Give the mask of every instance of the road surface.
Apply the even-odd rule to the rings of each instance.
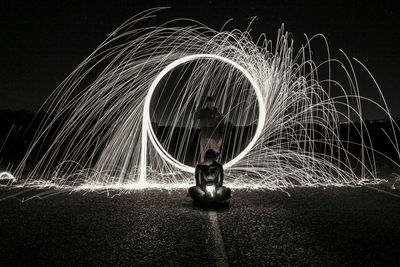
[[[32,199],[24,203],[14,197],[0,202],[0,266],[32,265],[59,266],[65,265],[86,266],[120,265],[127,266],[149,265],[158,266],[203,266],[322,265],[326,266],[349,265],[400,265],[400,198],[363,187],[354,188],[343,187],[338,188],[302,188],[288,189],[287,193],[279,191],[245,190],[234,190],[230,205],[216,209],[204,209],[194,206],[184,190],[143,190],[115,196],[93,192],[60,193],[44,199]],[[17,197],[29,197],[41,192],[31,191]],[[11,193],[7,190],[1,190],[0,197]]]

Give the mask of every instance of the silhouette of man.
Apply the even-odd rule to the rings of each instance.
[[[206,107],[202,108],[195,113],[195,120],[200,119],[200,130],[201,128],[200,137],[200,148],[201,162],[205,161],[204,160],[205,153],[209,148],[217,152],[220,152],[220,147],[222,143],[223,133],[224,128],[223,121],[223,117],[215,106],[215,98],[209,95],[206,99]]]
[[[191,197],[195,200],[200,201],[207,199],[207,194],[210,194],[207,189],[207,186],[211,185],[213,189],[211,197],[217,201],[223,201],[231,197],[231,189],[223,186],[223,178],[224,180],[223,167],[217,160],[219,153],[211,149],[208,149],[205,154],[205,160],[197,165],[195,171],[195,179],[196,185],[189,188],[188,192]]]

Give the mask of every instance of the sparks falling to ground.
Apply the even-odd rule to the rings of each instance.
[[[189,186],[193,180],[194,165],[198,158],[196,135],[197,122],[193,120],[194,111],[203,105],[207,95],[215,95],[217,107],[222,111],[226,125],[223,155],[226,183],[232,187],[266,188],[271,189],[299,186],[355,185],[378,182],[375,159],[377,152],[373,147],[363,119],[361,101],[371,101],[385,112],[394,132],[400,129],[393,120],[385,103],[381,104],[361,96],[352,64],[364,65],[355,58],[344,63],[330,58],[329,49],[323,34],[308,39],[299,51],[294,51],[293,41],[283,27],[279,31],[275,42],[261,35],[255,42],[247,31],[216,31],[193,21],[178,20],[152,27],[139,27],[142,22],[155,15],[161,9],[152,9],[135,16],[120,26],[59,85],[44,106],[50,113],[43,121],[28,151],[11,177],[24,177],[23,186],[33,185],[73,189],[132,188],[161,187],[169,188]],[[349,150],[349,144],[342,141],[338,125],[344,122],[355,126],[360,140],[356,152]],[[311,59],[311,43],[317,40],[326,44],[326,60],[320,64]],[[346,86],[331,78],[331,68],[333,64],[340,66],[347,79]],[[391,141],[399,157],[398,141],[395,134]],[[34,168],[27,170],[27,162],[36,159]],[[327,70],[327,78],[320,79],[321,69]],[[42,144],[50,140],[50,145],[43,149]],[[388,159],[397,165],[397,159]],[[175,26],[184,23],[192,26]],[[378,85],[377,90],[383,98]]]

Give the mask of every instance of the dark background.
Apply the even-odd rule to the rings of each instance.
[[[0,18],[1,45],[0,62],[1,66],[0,77],[0,109],[10,109],[15,110],[24,109],[36,111],[47,97],[68,74],[106,38],[106,34],[111,32],[126,20],[139,12],[153,7],[168,6],[172,8],[160,12],[158,18],[149,21],[154,25],[176,18],[188,18],[197,20],[215,29],[220,29],[227,20],[234,19],[227,25],[229,30],[237,28],[245,31],[253,15],[259,18],[252,24],[252,35],[255,40],[260,34],[264,33],[275,42],[278,28],[285,22],[285,29],[292,33],[297,48],[305,42],[304,33],[310,36],[322,32],[328,39],[333,57],[340,57],[339,49],[343,49],[349,56],[360,59],[371,71],[379,83],[394,117],[400,117],[400,106],[396,103],[400,99],[399,56],[398,47],[400,32],[398,28],[396,1],[281,1],[168,1],[131,1],[2,1],[0,8],[3,14]],[[356,68],[359,78],[361,94],[379,101],[379,96],[371,81],[360,68]],[[383,119],[384,115],[373,109],[367,109],[364,113],[366,119]],[[316,55],[321,50],[315,48]]]

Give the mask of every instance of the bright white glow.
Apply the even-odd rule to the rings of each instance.
[[[150,104],[154,91],[159,83],[166,74],[176,67],[187,62],[204,58],[215,59],[231,65],[242,72],[250,82],[255,91],[257,97],[259,109],[258,115],[259,114],[256,131],[251,141],[243,151],[230,161],[224,164],[224,169],[229,168],[242,159],[252,148],[261,134],[265,120],[265,105],[261,91],[256,81],[252,77],[249,72],[237,63],[227,58],[218,55],[208,54],[198,54],[184,57],[171,63],[159,73],[153,82],[146,97],[144,106],[143,115],[142,138],[141,166],[140,181],[143,182],[146,180],[147,156],[147,137],[148,135],[152,144],[157,151],[163,158],[165,160],[177,168],[190,173],[194,173],[195,169],[178,161],[165,150],[158,140],[153,130],[150,119]]]
[[[11,173],[7,172],[1,172],[0,175],[0,180],[9,180],[16,181],[16,179]]]
[[[351,59],[345,62],[330,58],[330,51],[324,36],[318,35],[306,40],[299,50],[295,52],[290,34],[280,28],[274,42],[266,38],[271,33],[255,38],[250,33],[237,30],[216,31],[189,20],[187,27],[172,22],[148,28],[138,28],[142,20],[153,15],[155,9],[145,12],[120,26],[61,83],[46,103],[45,108],[48,112],[26,154],[13,174],[17,177],[23,177],[25,186],[65,188],[69,190],[121,190],[151,188],[163,188],[170,189],[188,187],[194,183],[193,172],[199,153],[193,149],[197,144],[194,120],[185,116],[204,104],[201,99],[209,93],[215,95],[218,109],[225,115],[230,129],[223,142],[223,153],[226,158],[224,184],[232,188],[258,188],[279,189],[298,186],[345,186],[379,182],[375,160],[378,153],[374,148],[363,118],[362,101],[369,101],[386,114],[392,129],[387,134],[397,154],[397,158],[380,155],[397,167],[400,153],[396,132],[400,129],[391,116],[387,105],[361,96]],[[159,111],[167,119],[158,121],[152,106],[158,100],[153,94],[158,84],[168,86],[170,106],[161,102],[161,106],[169,108]],[[359,151],[349,150],[353,143],[344,141],[346,134],[340,130],[342,121],[357,136]],[[172,72],[176,74],[190,65],[190,75],[182,76],[184,83],[164,83]],[[326,46],[326,52],[317,57],[311,57],[312,43],[319,40]],[[179,146],[173,134],[175,129],[182,130],[187,138],[179,139]],[[164,126],[170,127],[165,136],[158,137]],[[348,77],[343,85],[333,79]],[[27,173],[25,167],[32,164],[34,168]],[[157,132],[151,127],[153,122],[157,123]],[[314,63],[313,58],[320,58],[325,56],[322,60]],[[379,96],[384,98],[377,84]],[[44,152],[40,155],[34,154],[39,150]]]
[[[206,191],[211,195],[209,196],[214,197],[215,191],[215,185],[206,185]]]

